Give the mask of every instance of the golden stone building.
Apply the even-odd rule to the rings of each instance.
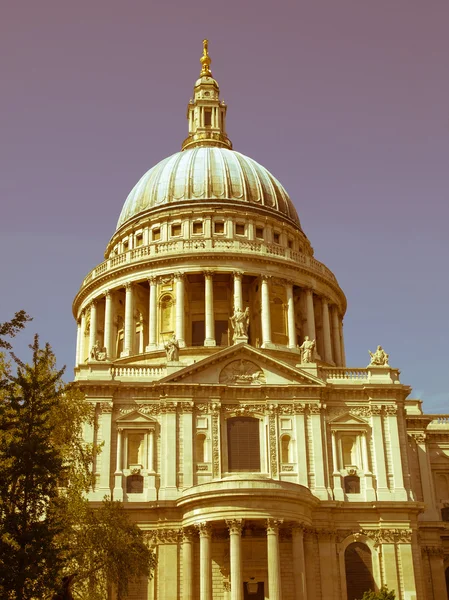
[[[226,132],[226,108],[211,70],[205,41],[201,72],[187,110],[189,132],[181,151],[161,161],[143,176],[128,196],[102,262],[84,280],[72,308],[78,323],[76,381],[95,407],[97,427],[86,431],[86,439],[104,445],[94,467],[97,480],[90,499],[97,503],[106,495],[122,500],[133,519],[144,529],[158,556],[158,567],[153,580],[136,582],[128,598],[135,600],[351,600],[361,597],[364,590],[387,584],[400,600],[446,600],[449,553],[449,416],[423,415],[420,401],[408,399],[410,391],[379,346],[367,368],[346,367],[342,324],[347,302],[333,273],[315,258],[293,204],[283,186],[261,165],[234,150]]]

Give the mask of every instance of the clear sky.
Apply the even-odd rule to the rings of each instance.
[[[74,362],[76,329],[70,306],[84,275],[101,261],[126,196],[141,175],[162,158],[177,151],[187,132],[186,107],[199,71],[203,37],[209,37],[213,71],[228,107],[228,131],[235,149],[262,163],[284,184],[296,206],[305,231],[314,246],[316,257],[333,270],[348,298],[345,331],[347,361],[349,366],[367,366],[369,350],[380,344],[390,353],[390,364],[402,370],[401,380],[414,388],[412,397],[422,397],[429,412],[449,412],[449,137],[449,3],[445,0],[246,0],[206,1],[80,0],[5,1],[0,26],[0,323],[22,307],[35,317],[33,323],[17,339],[16,348],[22,358],[34,331],[51,344],[70,379]]]

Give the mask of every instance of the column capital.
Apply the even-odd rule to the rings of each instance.
[[[184,279],[186,275],[184,272],[176,272],[173,274],[175,282],[176,281],[179,281],[184,280]]]
[[[272,275],[268,275],[262,274],[260,276],[261,281],[264,282],[269,283],[271,281],[272,277]]]
[[[131,290],[132,290],[133,286],[133,283],[129,281],[127,281],[124,286],[127,292]]]
[[[204,522],[197,523],[195,526],[199,532],[200,538],[211,538],[212,534],[212,528],[210,524],[208,522],[204,521]]]
[[[233,278],[242,278],[244,274],[244,272],[243,271],[236,270],[232,271]]]
[[[155,276],[149,276],[147,280],[150,286],[154,286],[157,285],[157,277]]]
[[[331,301],[329,297],[324,295],[322,295],[321,298],[323,304],[327,304],[329,308],[329,306],[331,303]]]
[[[212,278],[215,272],[214,270],[207,270],[203,271],[203,274],[206,279],[211,278]]]
[[[301,535],[301,536],[305,533],[306,525],[302,522],[292,522],[290,526],[293,535]]]
[[[276,536],[279,532],[279,529],[283,522],[283,519],[270,519],[270,518],[266,520],[266,526],[267,534],[276,534]]]
[[[91,309],[92,307],[96,307],[97,303],[98,303],[98,299],[96,298],[95,298],[91,301],[90,305]]]
[[[232,519],[228,520],[224,520],[228,528],[230,534],[236,534],[240,535],[242,531],[244,522],[243,519]]]
[[[182,542],[192,542],[195,540],[196,536],[196,532],[194,528],[195,527],[187,526],[189,527],[184,527],[180,530],[182,538]]]
[[[308,294],[313,294],[315,290],[313,289],[315,288],[310,287],[306,287],[305,289],[304,287],[304,291]]]

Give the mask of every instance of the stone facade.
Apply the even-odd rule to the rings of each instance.
[[[212,77],[206,44],[202,59],[202,72],[188,109],[189,133],[182,151],[153,168],[131,192],[102,262],[85,278],[73,306],[77,322],[76,381],[95,408],[96,427],[85,431],[86,440],[103,446],[94,466],[96,482],[89,499],[99,503],[105,495],[122,501],[157,553],[158,567],[153,579],[134,583],[129,600],[260,600],[351,600],[362,590],[387,584],[400,600],[446,600],[449,559],[449,415],[424,415],[420,401],[408,399],[411,390],[377,350],[367,368],[348,368],[345,362],[343,327],[346,299],[332,272],[316,259],[285,189],[263,167],[234,151],[225,131],[226,106],[219,98],[218,84]]]

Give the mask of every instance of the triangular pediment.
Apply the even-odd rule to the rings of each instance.
[[[343,425],[366,425],[367,421],[359,417],[348,412],[334,418],[329,421],[330,425],[336,425],[334,426]]]
[[[130,423],[138,424],[149,423],[153,423],[155,420],[143,414],[137,410],[117,418],[117,422],[120,422],[121,424]]]
[[[239,344],[224,349],[195,363],[177,371],[161,380],[157,383],[200,383],[204,385],[211,384],[242,386],[281,385],[298,385],[324,387],[325,383],[316,377],[270,355],[265,354],[262,349],[256,349],[246,344]]]

